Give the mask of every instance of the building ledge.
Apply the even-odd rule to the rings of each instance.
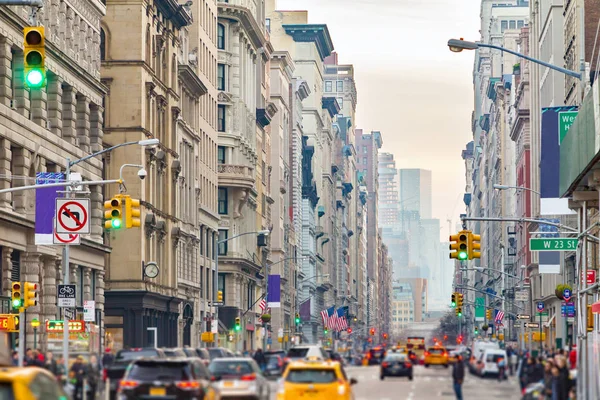
[[[178,75],[181,80],[185,86],[189,88],[193,94],[199,97],[209,92],[206,86],[200,79],[193,69],[188,65],[183,64],[179,64],[178,69]]]
[[[160,0],[155,3],[160,12],[168,19],[172,21],[178,29],[179,29],[185,26],[191,25],[192,21],[193,21],[191,13],[184,6],[179,4],[176,0]]]
[[[237,187],[250,189],[254,187],[255,180],[254,175],[254,169],[250,166],[226,164],[218,164],[219,186],[228,187]]]
[[[334,49],[334,47],[326,24],[284,24],[282,26],[287,34],[291,36],[297,42],[314,42],[316,46],[322,61],[332,53]]]
[[[327,110],[331,118],[335,117],[340,111],[340,107],[338,103],[336,98],[332,97],[322,97],[322,108]]]

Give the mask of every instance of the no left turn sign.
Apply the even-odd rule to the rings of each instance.
[[[53,224],[54,229],[53,232],[53,244],[58,245],[67,245],[65,244],[74,245],[79,245],[81,242],[81,236],[78,234],[69,233],[67,234],[61,234],[57,233],[56,228],[56,219],[54,219]]]
[[[56,199],[56,218],[57,224],[56,229],[56,233],[61,234],[90,234],[90,228],[89,217],[90,199]]]

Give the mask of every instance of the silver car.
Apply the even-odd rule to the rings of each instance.
[[[250,358],[218,358],[210,362],[209,371],[212,376],[213,386],[218,393],[220,399],[226,399],[253,398],[257,400],[269,400],[270,394],[270,390],[268,382],[265,378],[256,362]]]

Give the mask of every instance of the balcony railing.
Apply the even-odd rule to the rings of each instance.
[[[250,188],[254,187],[255,180],[254,175],[254,168],[249,166],[225,164],[218,164],[219,182],[219,186],[232,187]]]

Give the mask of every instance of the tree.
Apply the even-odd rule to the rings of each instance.
[[[434,331],[434,337],[443,337],[444,335],[448,336],[448,343],[455,341],[458,334],[458,320],[453,312],[449,312],[441,318],[439,324],[438,328]]]

